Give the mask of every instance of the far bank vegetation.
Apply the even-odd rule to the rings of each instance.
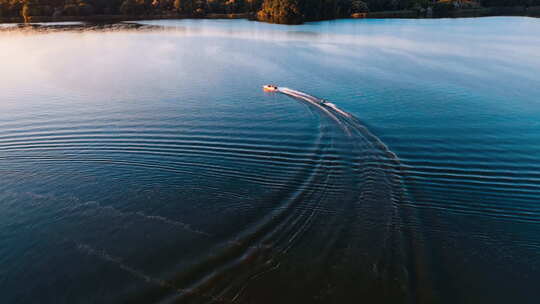
[[[144,18],[150,19],[159,17],[164,18],[198,17],[202,18],[223,17],[236,17],[251,18],[273,23],[298,24],[308,21],[355,17],[365,17],[368,13],[380,18],[409,16],[400,12],[409,12],[410,17],[438,17],[451,16],[457,10],[496,7],[521,7],[526,8],[540,5],[540,0],[481,0],[477,1],[461,0],[0,0],[0,20],[23,20],[27,22],[43,19],[50,20],[66,20],[67,16],[73,19],[85,20],[93,16],[116,16]]]

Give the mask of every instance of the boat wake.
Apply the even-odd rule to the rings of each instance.
[[[155,298],[136,298],[155,301],[164,299],[185,303],[207,303],[209,298],[200,295],[211,295],[223,302],[248,303],[287,303],[293,301],[311,303],[315,295],[322,302],[344,302],[387,299],[410,303],[415,301],[415,260],[406,254],[413,245],[407,240],[407,231],[402,230],[404,218],[399,206],[407,201],[407,194],[402,178],[402,168],[399,158],[355,117],[332,103],[299,91],[280,87],[276,91],[304,103],[320,117],[319,128],[320,132],[311,161],[314,165],[299,171],[292,182],[293,189],[277,191],[265,200],[276,205],[251,227],[238,233],[213,255],[188,273],[181,273],[169,279],[167,286],[194,291],[186,294],[173,293],[169,287],[160,293],[150,292]]]
[[[291,89],[281,87],[274,90],[304,104],[316,115],[318,131],[311,146],[285,153],[239,149],[245,162],[254,157],[258,162],[267,162],[285,179],[267,178],[258,175],[246,176],[247,181],[260,186],[259,197],[237,196],[227,204],[226,214],[219,214],[231,228],[227,231],[213,230],[211,225],[196,228],[173,217],[141,211],[119,211],[96,204],[85,206],[88,210],[76,214],[80,216],[101,214],[118,219],[135,227],[155,227],[150,230],[158,247],[148,249],[148,260],[165,253],[170,256],[167,269],[148,269],[147,265],[121,256],[122,249],[79,241],[76,249],[107,264],[116,265],[140,285],[135,294],[128,295],[124,301],[138,303],[245,303],[382,302],[387,301],[416,302],[419,272],[416,258],[409,254],[418,246],[412,241],[418,238],[405,228],[404,222],[413,215],[404,213],[402,206],[408,202],[408,196],[403,180],[403,167],[398,157],[388,147],[354,116],[328,101]],[[233,224],[249,214],[249,221],[241,225]],[[221,192],[216,190],[217,195],[234,189],[226,188]]]

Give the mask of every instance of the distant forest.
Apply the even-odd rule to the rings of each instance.
[[[26,20],[33,16],[48,16],[52,17],[73,16],[114,15],[135,16],[140,17],[149,16],[173,16],[204,17],[210,14],[247,14],[263,21],[278,23],[301,23],[305,21],[330,19],[348,17],[354,14],[369,12],[404,10],[419,10],[431,8],[435,11],[447,9],[504,6],[529,6],[540,5],[540,0],[481,0],[477,1],[461,0],[0,0],[0,17],[22,17]]]

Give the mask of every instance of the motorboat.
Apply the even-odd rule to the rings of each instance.
[[[278,87],[277,86],[268,84],[263,86],[263,90],[266,92],[274,92],[278,91]]]

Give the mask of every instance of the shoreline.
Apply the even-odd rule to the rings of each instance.
[[[121,15],[103,15],[81,16],[62,16],[58,17],[46,16],[33,16],[29,17],[29,23],[56,22],[78,22],[101,23],[110,23],[128,21],[151,20],[197,19],[254,19],[254,15],[249,13],[242,13],[240,14],[210,14],[200,17],[196,16],[175,14],[173,15],[143,15],[139,16]],[[24,23],[24,19],[21,17],[0,17],[0,23],[10,24],[11,23]]]
[[[540,17],[540,6],[524,7],[526,6],[514,6],[510,7],[496,7],[465,9],[457,9],[449,12],[443,16],[427,16],[426,12],[414,10],[378,11],[359,14],[346,18],[342,18],[319,20],[306,20],[306,22],[345,19],[422,19],[461,18],[507,16]],[[29,17],[29,23],[67,22],[106,23],[112,23],[128,21],[151,20],[199,19],[245,19],[258,21],[253,13],[240,13],[236,14],[208,14],[203,16],[183,15],[178,14],[133,16],[127,15],[103,15],[81,16],[62,16],[58,17],[46,16],[33,16]],[[0,17],[0,24],[19,24],[24,23],[23,17]]]

